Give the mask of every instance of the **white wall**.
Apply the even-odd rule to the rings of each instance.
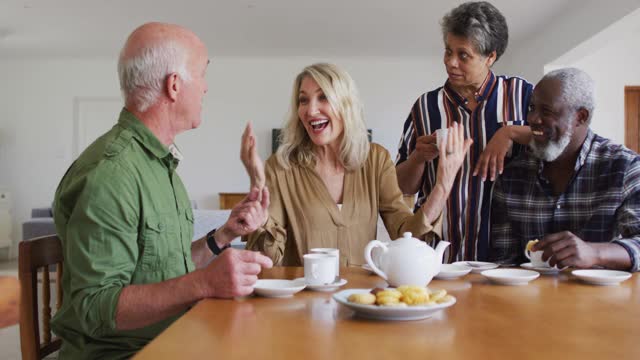
[[[203,208],[218,208],[218,192],[242,192],[247,190],[248,183],[239,160],[239,141],[244,124],[251,119],[257,132],[261,156],[266,157],[271,153],[271,129],[282,125],[289,103],[293,78],[304,66],[317,61],[331,61],[345,68],[352,76],[359,87],[364,104],[367,126],[373,129],[373,139],[387,148],[394,157],[403,123],[415,99],[423,92],[441,85],[446,77],[440,58],[425,59],[377,58],[324,58],[213,58],[208,73],[209,92],[205,99],[201,128],[180,135],[176,141],[185,155],[179,171],[192,197]],[[13,194],[14,231],[13,238],[15,244],[21,238],[20,229],[22,222],[29,218],[31,208],[50,205],[58,182],[73,159],[73,97],[108,97],[119,96],[115,60],[89,60],[54,59],[50,60],[0,60],[0,100],[0,127],[10,140],[0,148],[0,184],[7,186]],[[115,123],[117,114],[113,114]]]
[[[540,27],[529,38],[517,43],[511,43],[505,55],[508,59],[503,59],[496,63],[496,73],[521,76],[535,84],[543,75],[544,66],[553,61],[581,43],[595,35],[603,29],[640,7],[640,0],[618,0],[614,1],[586,0],[580,4],[557,16],[548,26]]]
[[[624,86],[640,86],[640,68],[637,61],[640,57],[640,49],[635,45],[640,35],[640,9],[632,12],[618,21],[577,46],[545,66],[545,72],[564,67],[577,67],[587,72],[594,80],[596,84],[596,107],[593,117],[591,128],[600,135],[609,138],[618,143],[624,144],[625,137]]]
[[[611,43],[605,47],[569,65],[579,68],[587,72],[596,81],[597,100],[594,115],[591,126],[594,131],[602,136],[609,138],[618,143],[624,144],[625,137],[624,86],[640,86],[640,68],[637,63],[640,58],[640,49],[624,39],[620,39]],[[634,34],[635,40],[640,36],[640,31]]]

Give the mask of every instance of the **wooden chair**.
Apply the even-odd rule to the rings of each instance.
[[[61,345],[61,339],[52,337],[50,326],[51,315],[50,298],[50,265],[57,265],[56,278],[57,300],[55,309],[59,309],[62,303],[62,268],[63,256],[61,242],[57,235],[50,235],[23,241],[19,243],[19,277],[21,288],[20,319],[20,335],[22,356],[23,360],[41,359],[58,350]],[[42,338],[41,342],[38,309],[38,269],[42,269]]]

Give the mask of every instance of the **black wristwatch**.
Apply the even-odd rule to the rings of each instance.
[[[214,229],[208,233],[206,237],[206,241],[209,248],[213,253],[214,255],[218,255],[224,251],[226,249],[230,247],[230,244],[227,244],[221,248],[219,248],[216,242],[214,235],[217,229]]]

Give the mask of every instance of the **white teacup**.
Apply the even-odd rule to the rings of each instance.
[[[436,137],[436,145],[439,149],[442,143],[443,144],[444,144],[447,138],[448,130],[448,128],[440,128],[435,131]]]
[[[544,252],[542,251],[535,251],[531,252],[531,251],[525,249],[524,253],[527,258],[531,260],[531,263],[533,267],[551,267],[549,263],[549,260],[545,261],[541,260]]]
[[[303,256],[304,262],[304,268],[305,280],[307,284],[312,286],[323,285],[334,283],[336,276],[335,258],[333,255],[313,253],[315,254],[307,254]]]
[[[335,268],[336,280],[339,280],[339,274],[340,262],[339,249],[335,248],[312,248],[311,250],[310,248],[310,253],[315,254],[324,254],[332,256],[335,258]]]

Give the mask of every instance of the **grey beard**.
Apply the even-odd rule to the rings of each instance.
[[[536,143],[534,139],[530,140],[529,146],[534,156],[542,160],[547,162],[551,162],[557,159],[564,151],[567,147],[571,139],[573,127],[569,127],[563,136],[557,141],[549,141],[547,145],[540,146]]]

